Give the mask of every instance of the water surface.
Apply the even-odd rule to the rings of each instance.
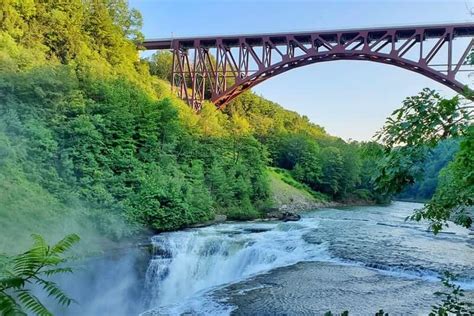
[[[405,218],[420,204],[397,202],[387,207],[352,207],[340,209],[324,209],[305,213],[300,222],[229,223],[203,228],[163,234],[152,237],[155,253],[147,270],[143,303],[147,310],[142,315],[177,315],[181,314],[210,315],[248,314],[269,315],[281,314],[292,315],[321,314],[329,310],[340,312],[347,309],[353,314],[374,314],[380,307],[393,314],[426,314],[436,299],[432,293],[441,289],[439,279],[441,272],[448,270],[459,275],[459,284],[469,291],[467,296],[471,299],[474,288],[474,241],[468,230],[453,225],[443,233],[436,236],[426,230],[427,223],[406,222]]]

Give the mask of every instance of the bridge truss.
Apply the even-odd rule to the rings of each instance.
[[[424,75],[461,93],[467,85],[458,81],[458,74],[463,71],[469,71],[467,62],[473,50],[474,40],[474,23],[461,24],[399,27],[292,33],[265,34],[166,39],[162,40],[146,40],[143,45],[147,49],[170,49],[173,54],[172,85],[180,97],[195,109],[199,110],[204,100],[209,99],[221,108],[244,91],[272,77],[294,68],[320,62],[340,60],[363,60],[394,65]]]

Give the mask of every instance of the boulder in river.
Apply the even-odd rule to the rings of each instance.
[[[290,221],[299,221],[301,218],[302,217],[298,214],[294,212],[288,211],[275,211],[267,213],[267,218],[275,220]]]
[[[298,214],[290,212],[284,212],[281,220],[285,221],[299,221],[301,218],[302,217]]]

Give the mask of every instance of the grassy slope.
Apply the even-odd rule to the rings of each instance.
[[[271,204],[273,208],[279,208],[290,205],[295,209],[292,210],[300,210],[312,208],[327,203],[329,199],[322,194],[312,191],[311,189],[292,178],[288,171],[276,168],[268,168],[268,173],[270,184]]]

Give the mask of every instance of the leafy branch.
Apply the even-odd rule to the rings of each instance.
[[[462,298],[465,296],[464,291],[460,286],[453,283],[455,279],[455,275],[449,272],[445,272],[442,278],[442,282],[444,286],[450,290],[449,292],[434,292],[435,295],[442,298],[441,303],[432,306],[432,310],[429,316],[447,316],[452,314],[457,315],[463,315],[470,316],[474,315],[474,304],[466,301],[462,301]]]
[[[440,174],[437,189],[431,200],[427,202],[423,208],[408,218],[416,220],[427,219],[431,221],[430,227],[435,234],[445,226],[449,220],[468,228],[473,224],[472,215],[468,212],[474,204],[474,179],[472,150],[474,150],[474,135],[472,102],[468,101],[469,96],[456,96],[450,99],[445,99],[433,90],[426,88],[417,95],[406,98],[401,108],[393,112],[382,129],[376,135],[376,139],[383,142],[385,146],[384,158],[379,163],[378,174],[375,178],[377,189],[385,194],[394,193],[399,193],[406,185],[414,183],[422,174],[425,157],[429,149],[437,145],[441,140],[456,137],[461,137],[460,149],[453,160]]]
[[[409,97],[404,100],[402,107],[394,111],[391,116],[387,119],[385,125],[376,135],[376,139],[383,142],[390,149],[399,146],[434,146],[441,140],[450,137],[462,136],[467,128],[472,122],[473,117],[472,102],[468,102],[460,96],[456,96],[450,99],[444,99],[440,94],[433,90],[425,88],[418,95]]]
[[[36,235],[32,235],[34,242],[32,248],[25,252],[15,256],[9,257],[5,255],[0,255],[0,313],[5,316],[10,315],[27,315],[27,311],[42,316],[48,316],[52,314],[37,297],[32,294],[30,287],[34,285],[38,286],[46,292],[48,296],[53,298],[61,305],[68,306],[74,301],[65,294],[58,286],[55,282],[50,281],[44,278],[58,274],[71,273],[72,269],[63,265],[69,260],[63,254],[69,250],[81,239],[76,234],[70,234],[51,247],[48,245],[42,236]]]

